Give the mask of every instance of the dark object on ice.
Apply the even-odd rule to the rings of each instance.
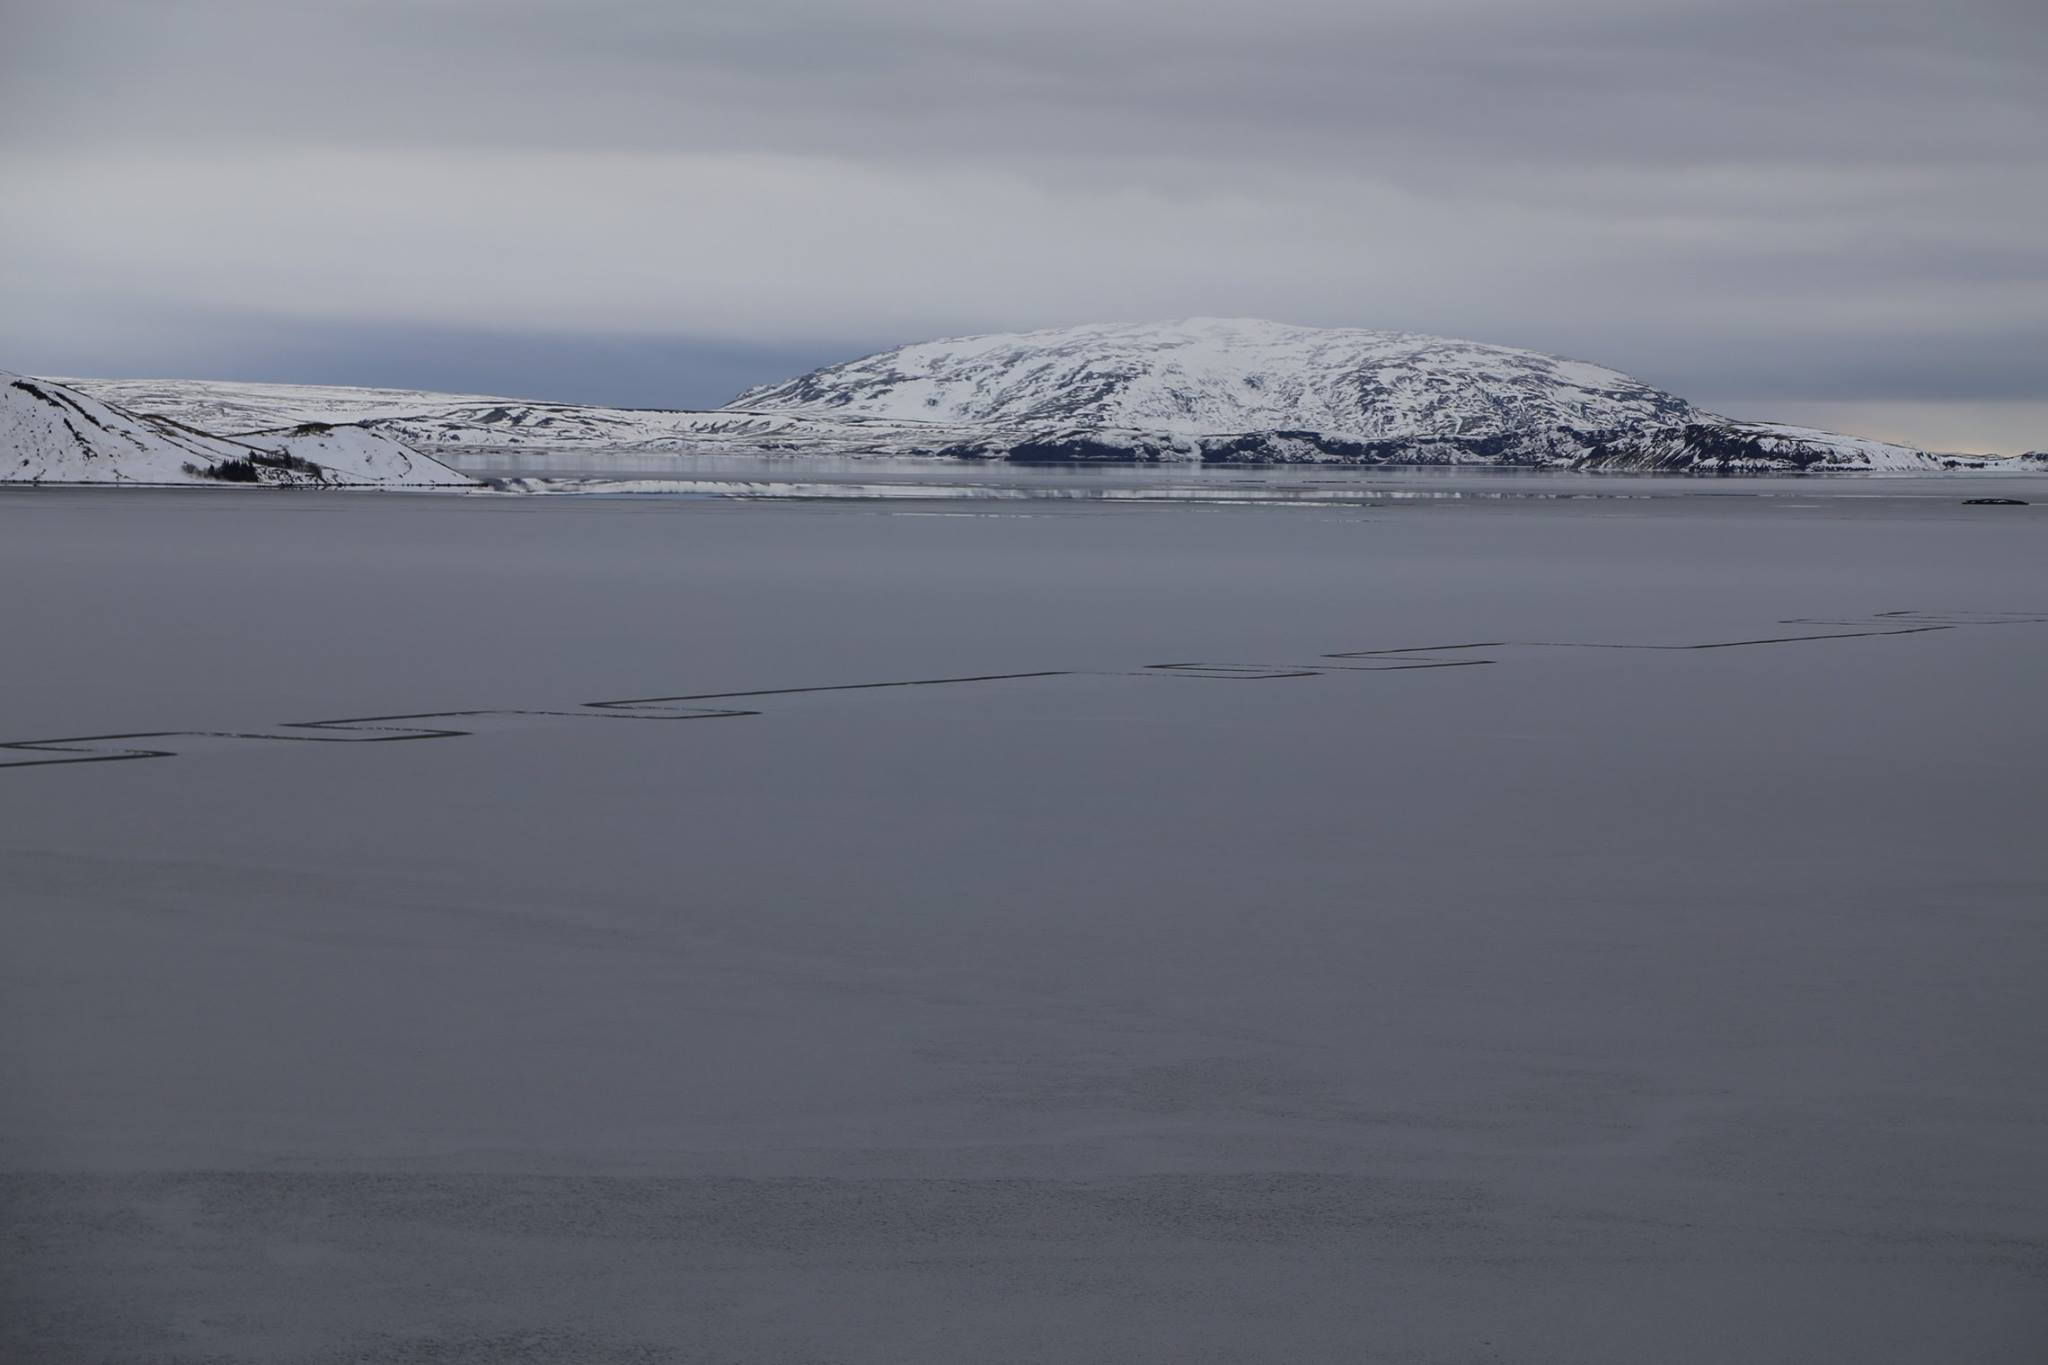
[[[2027,500],[2013,498],[1993,497],[1965,499],[1962,505],[1971,506],[2021,506],[2030,505]]]

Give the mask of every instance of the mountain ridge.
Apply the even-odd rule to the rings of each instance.
[[[1097,324],[911,343],[750,389],[717,410],[631,409],[406,390],[180,381],[69,380],[84,392],[211,429],[271,428],[299,420],[351,422],[414,447],[610,449],[735,457],[790,455],[903,456],[1008,461],[1443,464],[1669,472],[1884,471],[2042,467],[1993,457],[1951,455],[1796,426],[1725,418],[1611,368],[1530,350],[1406,332],[1301,327],[1252,319],[1194,318],[1171,323]]]
[[[915,343],[816,370],[779,385],[757,386],[725,406],[736,411],[828,410],[864,416],[968,425],[1077,424],[1199,436],[1273,430],[1315,431],[1367,441],[1428,435],[1482,437],[1553,427],[1585,433],[1648,420],[1679,420],[1696,412],[1690,403],[1606,367],[1528,350],[1406,332],[1304,327],[1253,319],[1195,318],[1170,323],[1096,324]]]
[[[1304,327],[1255,319],[1193,318],[1169,323],[1097,324],[913,343],[745,391],[726,410],[942,423],[981,430],[941,450],[954,456],[1048,460],[1199,460],[1415,464],[1499,464],[1630,470],[1923,469],[1979,463],[1888,443],[1773,423],[1730,420],[1611,368],[1531,350],[1409,332]]]

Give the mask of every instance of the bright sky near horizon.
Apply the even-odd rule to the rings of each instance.
[[[0,8],[0,367],[54,373],[372,383],[659,406],[710,405],[751,384],[910,339],[1096,320],[1225,315],[1432,332],[1576,355],[1629,372],[1715,409],[1966,451],[2048,448],[2048,15],[2028,0],[1266,0],[1258,5],[1176,0],[699,0],[332,0],[10,0]]]

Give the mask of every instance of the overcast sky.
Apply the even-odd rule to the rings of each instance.
[[[47,372],[383,383],[651,405],[698,406],[824,361],[941,334],[1209,314],[1437,332],[1570,354],[1618,367],[1734,415],[1806,420],[1953,449],[2048,447],[2048,7],[2039,0],[1041,0],[302,0],[0,0],[0,368]]]

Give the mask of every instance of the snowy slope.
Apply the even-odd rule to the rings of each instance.
[[[306,422],[352,423],[416,446],[502,448],[608,448],[688,452],[709,451],[855,453],[906,442],[905,424],[789,413],[759,415],[718,411],[628,409],[418,391],[204,381],[74,379],[59,381],[110,402],[219,432],[260,432]],[[916,424],[932,445],[945,439]]]
[[[1905,470],[1950,467],[1957,461],[1898,446],[1805,429],[1721,418],[1614,370],[1524,350],[1416,334],[1300,327],[1263,321],[1197,318],[1175,323],[1087,326],[921,343],[819,370],[782,384],[751,389],[729,405],[733,410],[857,415],[978,427],[982,431],[945,447],[947,454],[1062,459],[1334,460],[1373,463],[1504,463],[1595,468],[1718,471],[1804,469]]]
[[[717,411],[622,409],[418,391],[183,381],[66,381],[102,399],[216,431],[267,432],[297,422],[347,422],[417,448],[599,448],[700,455],[901,455],[1033,461],[1457,464],[1703,472],[1803,470],[1925,470],[1987,463],[1806,429],[1722,418],[1614,370],[1523,350],[1403,333],[1308,328],[1248,320],[1196,319],[1129,326],[1096,325],[915,344],[749,391]]]
[[[923,343],[825,368],[787,383],[748,391],[728,407],[752,411],[823,411],[967,425],[1073,425],[1195,435],[1307,430],[1365,441],[1426,437],[1541,437],[1560,429],[1580,436],[1691,416],[1690,404],[1610,369],[1533,352],[1405,333],[1310,328],[1253,320],[1193,319],[1177,323],[1098,325]]]
[[[419,487],[473,486],[475,481],[384,433],[359,425],[331,425],[315,422],[277,431],[248,433],[236,438],[240,442],[295,457],[319,465],[325,482],[348,485],[367,484]]]
[[[160,484],[234,482],[283,485],[473,486],[474,481],[387,437],[356,427],[308,426],[235,438],[218,437],[166,417],[139,415],[59,383],[0,373],[0,482]]]
[[[206,470],[251,456],[251,448],[168,422],[153,421],[127,412],[60,385],[0,373],[0,477],[8,481],[98,483],[175,483],[204,481]],[[263,482],[312,482],[310,476],[287,468],[263,470]]]
[[[1764,472],[1791,468],[1806,471],[1937,471],[1947,468],[1987,466],[1990,461],[1935,454],[1896,444],[1782,424],[1740,421],[1702,414],[1702,420],[1666,427],[1654,427],[1610,443],[1608,447],[1582,461],[1586,467],[1663,471]]]
[[[193,427],[225,435],[282,428],[312,422],[351,424],[369,419],[414,414],[449,405],[517,401],[412,390],[334,386],[175,380],[113,380],[60,377],[55,381],[134,412],[166,416]]]

